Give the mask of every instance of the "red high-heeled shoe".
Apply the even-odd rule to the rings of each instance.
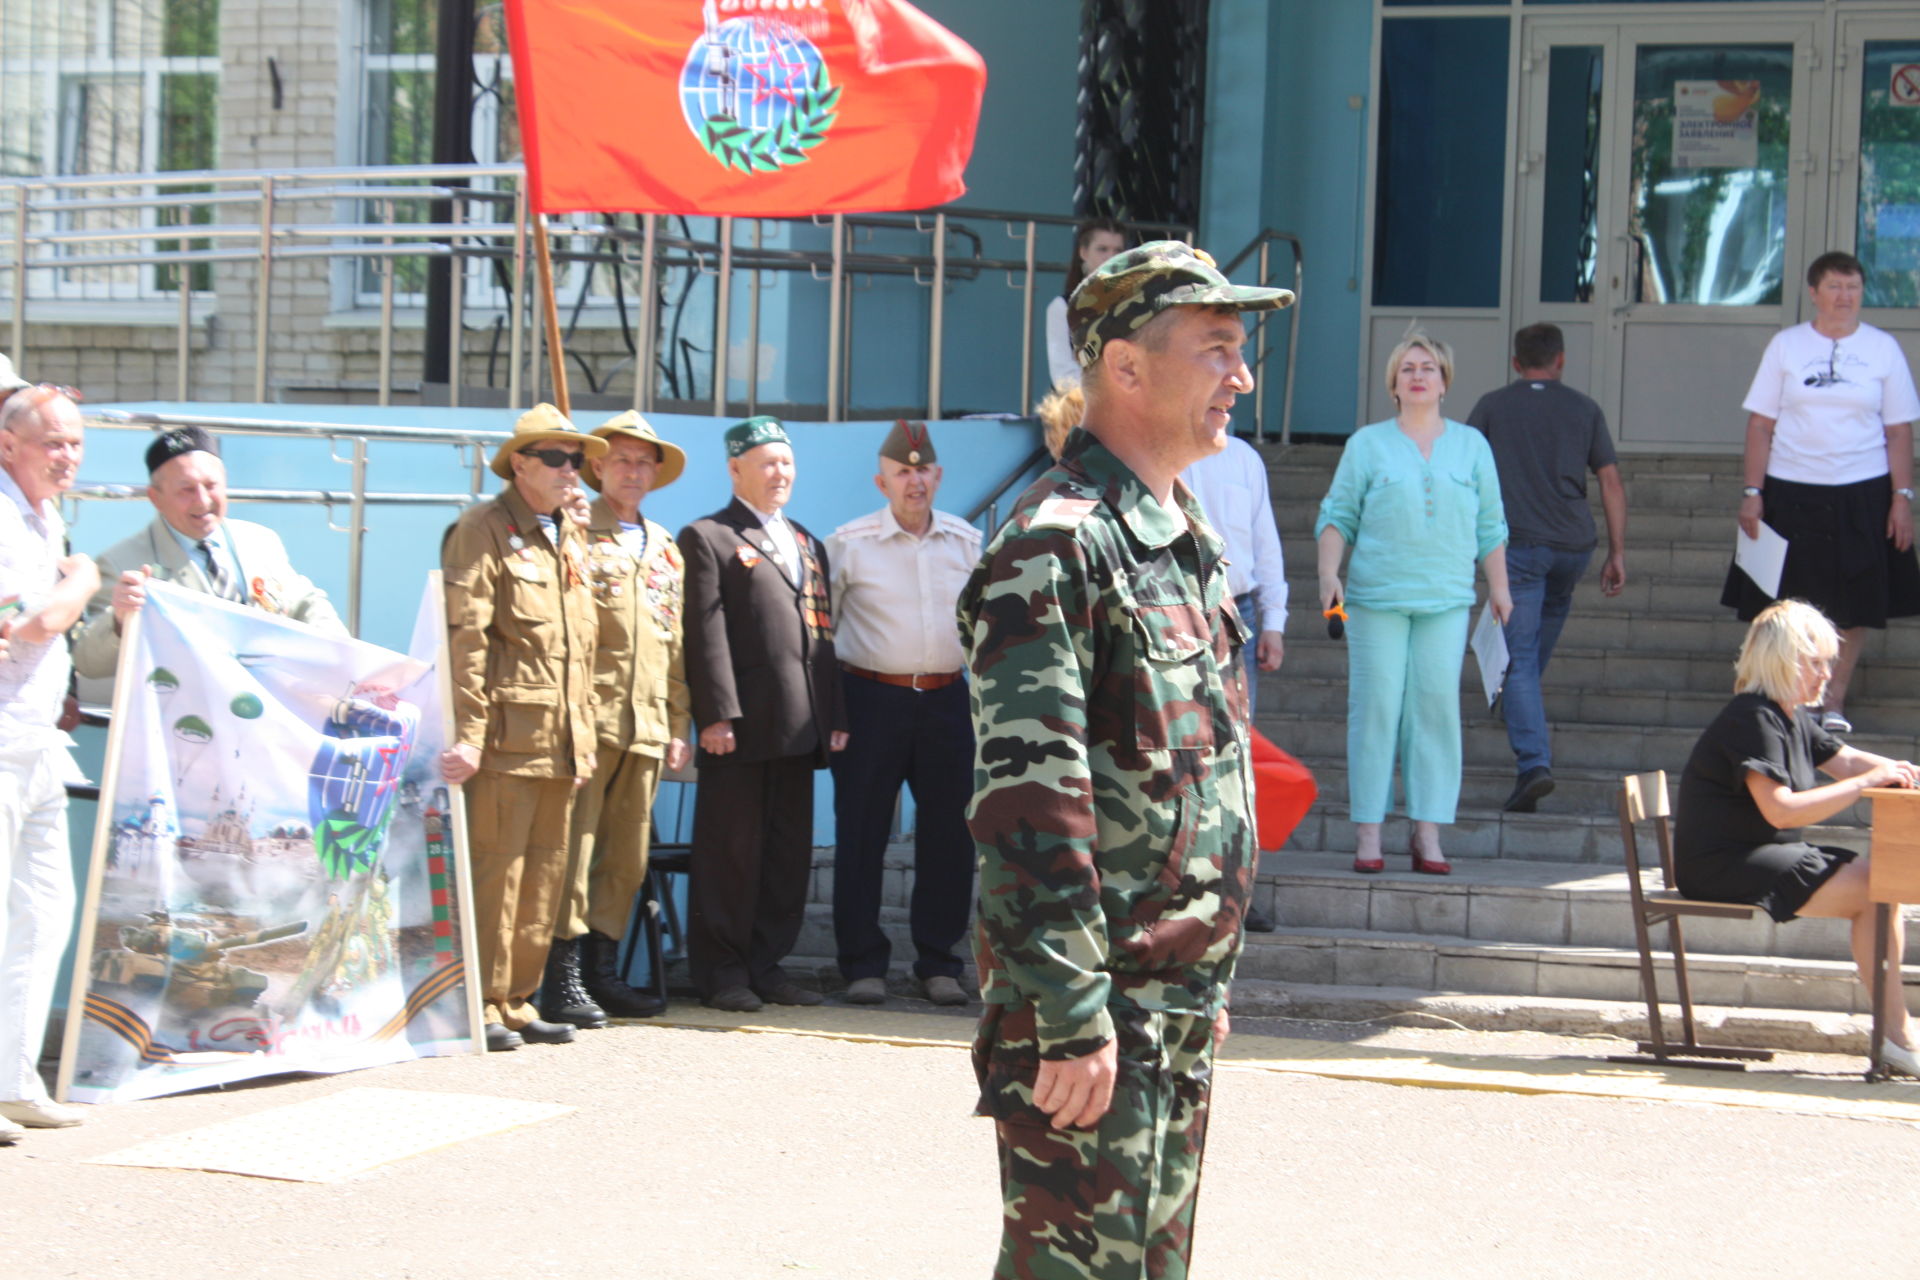
[[[1439,876],[1449,875],[1451,871],[1451,864],[1443,858],[1439,860],[1428,860],[1423,856],[1416,837],[1410,835],[1409,851],[1412,871],[1416,873]]]
[[[1369,860],[1356,857],[1352,866],[1353,871],[1360,874],[1378,874],[1384,872],[1386,863],[1383,856]]]

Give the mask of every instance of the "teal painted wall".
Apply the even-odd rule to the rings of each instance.
[[[1365,223],[1365,156],[1371,116],[1367,100],[1372,40],[1371,6],[1349,0],[1282,0],[1274,5],[1267,49],[1269,131],[1263,163],[1267,224],[1300,234],[1305,244],[1306,269],[1293,425],[1296,433],[1347,434],[1358,425],[1357,365],[1363,349],[1360,283]]]
[[[1324,0],[1214,0],[1210,33],[1203,241],[1224,262],[1264,227],[1300,236],[1306,268],[1300,303],[1300,350],[1296,364],[1293,424],[1295,433],[1346,434],[1357,425],[1356,363],[1362,350],[1360,277],[1363,240],[1364,172],[1372,22],[1370,5]],[[1282,315],[1269,330],[1271,353],[1261,373],[1267,386],[1266,431],[1279,432],[1287,323]],[[1284,244],[1272,247],[1272,273],[1286,284],[1292,261]],[[1242,401],[1235,429],[1252,430],[1252,403]],[[1255,270],[1249,262],[1234,277],[1251,283]]]

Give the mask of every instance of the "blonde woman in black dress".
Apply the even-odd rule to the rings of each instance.
[[[1863,982],[1871,989],[1875,913],[1867,895],[1867,858],[1848,850],[1801,842],[1800,827],[1823,821],[1850,808],[1867,788],[1920,784],[1920,771],[1912,762],[1892,760],[1847,746],[1820,725],[1821,696],[1841,644],[1836,628],[1816,608],[1799,601],[1783,601],[1767,608],[1753,621],[1736,662],[1736,695],[1700,737],[1681,777],[1674,839],[1678,889],[1690,899],[1758,904],[1781,923],[1799,917],[1849,919],[1852,952]],[[1894,981],[1887,991],[1885,1065],[1920,1078],[1902,985]],[[1904,955],[1903,931],[1898,910],[1893,913],[1892,956]],[[1822,783],[1815,770],[1835,780]]]

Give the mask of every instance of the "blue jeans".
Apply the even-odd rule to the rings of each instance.
[[[1573,594],[1590,561],[1593,551],[1564,551],[1538,545],[1508,545],[1506,559],[1513,610],[1504,630],[1509,651],[1509,666],[1500,698],[1518,773],[1551,765],[1550,734],[1544,711],[1541,681],[1570,610]]]
[[[1257,593],[1249,592],[1235,597],[1235,604],[1243,622],[1251,633],[1251,637],[1244,649],[1242,657],[1246,669],[1248,714],[1250,725],[1255,713],[1260,675],[1257,651],[1260,634]]]

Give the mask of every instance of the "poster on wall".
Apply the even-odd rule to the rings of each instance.
[[[1750,169],[1758,166],[1758,105],[1761,95],[1760,81],[1681,80],[1675,83],[1673,120],[1672,163],[1674,170],[1719,168]]]
[[[331,1072],[478,1049],[479,1005],[467,980],[473,955],[459,795],[437,773],[444,730],[444,637],[437,574],[429,581],[410,655],[323,634],[284,618],[155,581],[124,637],[75,977],[61,1071],[60,1096],[85,1103],[133,1100],[283,1072]]]

